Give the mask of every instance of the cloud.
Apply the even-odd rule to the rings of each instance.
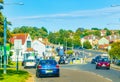
[[[120,7],[109,7],[105,8],[92,10],[86,10],[74,11],[66,13],[54,14],[39,15],[33,16],[24,16],[13,18],[8,18],[14,20],[16,19],[27,20],[33,19],[31,20],[36,19],[68,19],[72,18],[70,19],[77,18],[75,19],[79,18],[83,19],[87,18],[91,18],[95,17],[93,18],[98,17],[120,17],[120,13],[119,15],[120,11]]]

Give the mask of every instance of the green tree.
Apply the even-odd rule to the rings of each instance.
[[[116,42],[111,45],[111,51],[110,49],[109,54],[111,58],[115,58],[120,59],[120,42]]]
[[[96,27],[92,27],[94,28],[91,28],[91,30],[100,30]]]
[[[1,10],[0,13],[0,44],[3,45],[3,41],[4,35],[3,36],[4,30],[4,26],[3,28],[4,21],[4,17]],[[7,26],[7,41],[9,41],[10,36],[11,38],[11,33],[9,29],[8,28]],[[2,5],[4,1],[2,0],[0,0],[0,2]],[[7,21],[7,24],[10,25],[11,25],[11,23]]]
[[[3,3],[4,1],[5,0],[0,0],[0,3]]]
[[[101,35],[100,30],[95,30],[93,33],[93,35],[100,37]]]
[[[23,26],[21,27],[15,27],[17,28],[13,29],[12,33],[14,34],[19,33],[29,33],[31,35],[32,39],[44,38],[48,37],[48,32],[46,28],[44,27],[39,28],[37,27]]]
[[[112,34],[113,33],[109,30],[106,30],[106,36],[108,36]]]
[[[88,40],[83,43],[83,47],[86,49],[91,49],[92,47],[92,46]]]
[[[75,48],[76,46],[76,48],[81,46],[80,38],[79,34],[75,33],[74,32],[73,39],[73,44]]]

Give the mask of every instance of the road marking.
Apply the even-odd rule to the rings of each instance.
[[[113,82],[111,79],[107,78],[104,79],[106,79],[112,82]]]

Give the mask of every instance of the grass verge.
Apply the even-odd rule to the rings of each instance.
[[[25,82],[26,81],[29,76],[30,78],[30,74],[26,71],[20,70],[18,72],[14,69],[7,69],[7,74],[3,74],[3,69],[0,69],[0,82]]]

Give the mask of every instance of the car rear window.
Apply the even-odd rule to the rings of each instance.
[[[99,61],[104,62],[108,62],[109,61],[108,58],[101,58],[103,59],[99,59]]]
[[[26,62],[35,62],[35,60],[26,60]]]
[[[42,65],[49,64],[56,65],[58,63],[54,60],[41,60],[40,63]]]

